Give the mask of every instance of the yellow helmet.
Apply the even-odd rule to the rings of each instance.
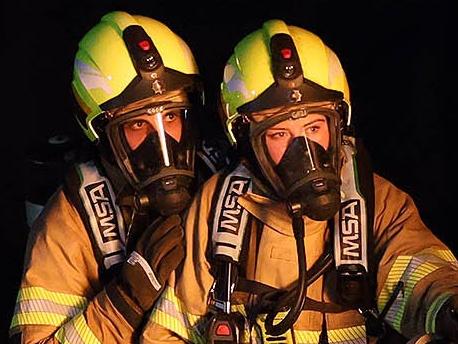
[[[72,90],[80,109],[77,114],[77,119],[85,134],[92,142],[99,138],[97,130],[94,126],[94,120],[107,111],[115,109],[137,101],[179,90],[188,91],[198,89],[203,102],[203,94],[198,76],[199,72],[193,55],[188,45],[176,34],[164,24],[151,18],[139,15],[134,15],[121,11],[114,11],[103,16],[98,24],[93,27],[79,42],[79,49],[75,55],[72,85]]]
[[[342,99],[349,110],[350,100],[350,93],[345,73],[337,56],[317,35],[300,27],[288,25],[282,20],[274,19],[265,22],[261,28],[249,34],[238,43],[226,64],[220,92],[220,113],[226,133],[231,143],[235,144],[237,140],[234,125],[241,115],[281,106],[295,105],[314,101]]]

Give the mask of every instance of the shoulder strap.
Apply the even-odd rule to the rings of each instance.
[[[226,175],[219,191],[214,197],[217,197],[216,202],[215,212],[212,223],[212,248],[214,257],[223,257],[233,262],[239,262],[240,253],[248,217],[248,212],[237,203],[237,197],[244,194],[252,189],[252,183],[250,173],[243,164],[239,164],[236,169]]]
[[[372,295],[373,286],[371,281],[374,275],[373,266],[369,261],[368,248],[372,243],[374,208],[374,189],[371,165],[364,147],[354,137],[345,136],[343,141],[342,148],[344,155],[344,160],[341,172],[341,205],[340,210],[335,216],[333,225],[334,231],[334,256],[338,279],[337,283],[338,293],[343,304],[372,305],[374,295]]]
[[[109,270],[118,263],[124,260],[125,254],[125,235],[123,218],[120,210],[115,201],[115,194],[108,178],[103,175],[93,160],[82,163],[75,164],[66,177],[64,184],[64,191],[69,199],[78,211],[84,223],[90,237],[96,257],[102,270]]]
[[[366,200],[360,191],[358,174],[356,160],[356,149],[353,141],[348,140],[343,143],[342,148],[345,155],[344,162],[341,171],[341,207],[334,220],[334,247],[335,261],[337,270],[344,268],[349,265],[358,265],[364,268],[364,272],[368,272],[367,251],[367,215]]]
[[[238,265],[248,218],[248,212],[237,203],[237,197],[251,190],[252,186],[252,181],[249,172],[243,164],[239,164],[232,172],[226,174],[219,183],[217,191],[213,197],[212,204],[214,205],[215,213],[211,222],[211,254],[215,272],[215,281],[211,293],[211,305],[215,313],[221,313],[230,314],[231,300],[231,295],[234,290],[238,274]]]
[[[369,275],[369,282],[371,286],[370,290],[374,291],[373,299],[375,300],[377,266],[374,261],[378,261],[374,254],[374,228],[375,206],[375,195],[374,180],[372,164],[369,153],[360,138],[355,138],[356,156],[356,168],[358,175],[359,183],[358,185],[360,192],[365,200],[366,214],[366,242],[368,255],[367,256],[367,260]]]

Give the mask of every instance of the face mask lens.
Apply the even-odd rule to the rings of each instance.
[[[176,170],[190,171],[192,174],[193,166],[194,133],[189,123],[189,108],[161,108],[153,107],[151,108],[122,115],[112,122],[108,130],[112,146],[118,162],[122,165],[129,177],[135,184],[142,185],[150,182],[155,178],[160,178],[169,173],[182,173]]]
[[[301,203],[305,214],[316,220],[323,220],[333,216],[340,203],[337,150],[339,134],[338,128],[339,118],[337,113],[331,109],[320,107],[314,108],[310,107],[276,114],[265,119],[258,124],[258,136],[253,135],[252,142],[258,161],[266,177],[270,182],[280,197],[294,203]]]
[[[277,165],[281,160],[288,148],[296,137],[304,137],[306,145],[304,153],[310,158],[312,155],[310,150],[311,148],[309,142],[311,141],[318,144],[326,150],[329,146],[330,142],[330,135],[328,121],[325,115],[317,114],[311,114],[309,115],[295,119],[287,119],[267,129],[264,135],[264,140],[267,151],[274,165]],[[310,164],[314,167],[314,162],[310,160]]]

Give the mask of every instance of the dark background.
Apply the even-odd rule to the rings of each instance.
[[[454,193],[456,189],[456,156],[455,131],[450,125],[456,113],[451,71],[455,69],[456,16],[452,18],[452,1],[278,1],[269,6],[257,1],[212,1],[207,4],[202,1],[63,1],[59,3],[35,1],[7,1],[2,3],[2,90],[0,137],[2,180],[0,187],[0,236],[3,256],[0,267],[2,310],[1,315],[2,333],[6,334],[12,314],[21,273],[23,256],[28,229],[25,218],[24,201],[40,183],[39,175],[27,167],[28,157],[38,153],[44,160],[57,158],[47,150],[46,139],[60,133],[78,137],[77,128],[71,115],[70,86],[72,64],[78,41],[107,11],[126,10],[134,14],[144,14],[164,22],[186,41],[194,52],[202,74],[206,81],[208,103],[213,106],[224,66],[233,46],[248,33],[259,28],[264,20],[276,18],[283,19],[289,24],[301,26],[319,35],[340,57],[350,83],[354,122],[358,133],[366,142],[376,171],[412,195],[426,224],[457,253],[458,247],[454,234]],[[59,182],[60,175],[46,174],[55,183]],[[211,121],[218,121],[214,114]]]

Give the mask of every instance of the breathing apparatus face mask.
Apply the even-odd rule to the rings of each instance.
[[[182,211],[189,205],[194,185],[194,163],[195,131],[192,127],[192,111],[189,103],[166,102],[151,104],[137,110],[121,113],[115,113],[105,128],[113,152],[119,166],[127,179],[139,195],[147,196],[148,204],[163,215],[168,215]]]
[[[250,135],[252,146],[261,169],[278,196],[292,204],[302,204],[303,214],[312,219],[322,221],[332,218],[338,210],[340,205],[339,153],[340,139],[340,114],[334,110],[334,103],[325,103],[304,104],[299,107],[284,109],[271,113],[265,112],[249,116],[252,122]]]

